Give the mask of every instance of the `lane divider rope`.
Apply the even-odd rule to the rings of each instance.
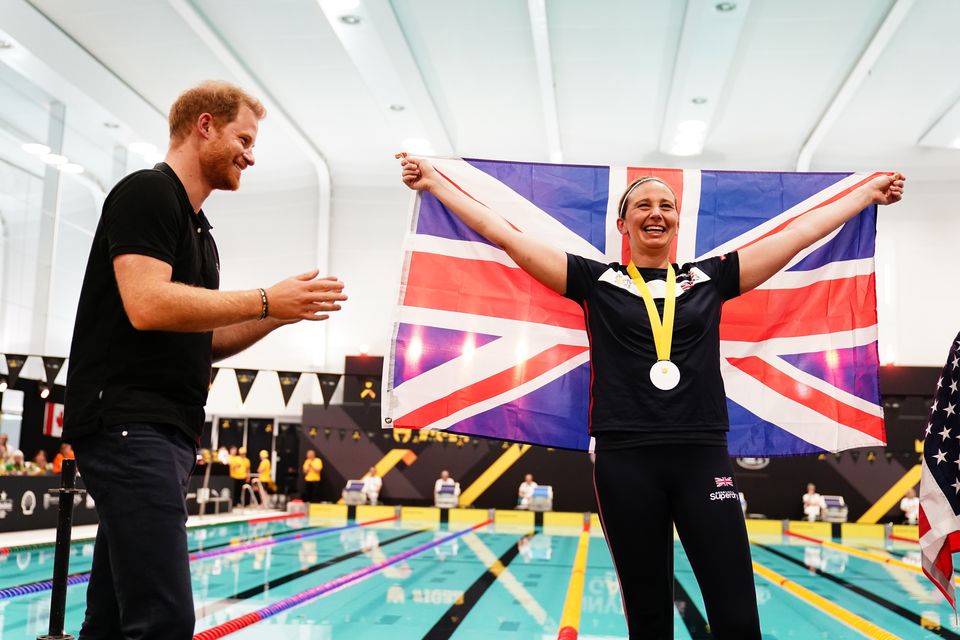
[[[922,573],[922,568],[917,565],[908,563],[898,559],[874,553],[851,547],[830,541],[787,531],[786,535],[798,538],[853,555],[876,563],[894,566],[916,572]],[[960,585],[960,576],[954,578],[955,583]]]
[[[213,527],[239,523],[246,524],[250,524],[294,518],[307,518],[307,513],[285,513],[280,515],[267,516],[250,520],[242,520],[199,524],[188,527],[188,531]],[[55,546],[55,542],[30,543],[5,547],[0,547],[0,556],[9,554],[15,552],[26,551]],[[71,544],[79,544],[95,542],[95,537],[73,539]]]
[[[577,640],[578,636],[585,579],[585,575],[590,536],[589,532],[590,528],[589,521],[584,524],[583,530],[580,535],[560,622],[558,636],[558,640]]]
[[[244,552],[252,549],[275,545],[284,542],[303,539],[383,522],[395,520],[396,516],[338,527],[321,529],[307,533],[300,533],[233,546],[215,549],[190,555],[190,562],[217,556]],[[51,590],[53,585],[53,580],[45,580],[36,582],[0,589],[0,601],[25,595]],[[90,578],[90,572],[69,575],[67,581],[67,585],[71,586],[88,582]]]
[[[817,609],[831,616],[856,630],[867,637],[876,640],[901,640],[901,638],[885,630],[871,622],[859,616],[789,579],[754,561],[753,566],[754,572]]]
[[[328,582],[277,602],[273,604],[203,631],[194,635],[193,640],[214,640],[218,639],[273,616],[286,610],[300,605],[364,579],[390,566],[413,557],[492,523],[489,519],[471,527],[413,548],[407,551],[390,557],[382,561],[352,572]]]

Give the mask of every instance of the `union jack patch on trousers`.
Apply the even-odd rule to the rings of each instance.
[[[715,477],[716,487],[733,487],[733,482],[732,477]]]

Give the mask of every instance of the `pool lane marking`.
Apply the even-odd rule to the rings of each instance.
[[[492,523],[493,521],[489,519],[466,529],[418,546],[389,558],[381,562],[350,573],[324,584],[317,586],[235,619],[203,631],[194,635],[194,640],[214,640],[235,632],[282,612],[333,592],[350,586],[392,565],[411,558]]]
[[[576,640],[579,632],[586,567],[589,543],[589,521],[584,526],[579,538],[561,617],[558,634],[558,640]]]
[[[338,527],[321,529],[310,533],[304,534],[285,535],[278,538],[224,548],[218,548],[191,554],[189,558],[191,562],[217,556],[244,552],[248,550],[270,546],[293,540],[300,540],[321,535],[387,521],[395,520],[397,516],[375,520]],[[38,593],[52,589],[52,580],[44,580],[6,588],[0,589],[0,601],[20,596]],[[72,586],[90,581],[90,571],[68,575],[67,585]]]
[[[877,640],[903,640],[899,637],[859,616],[762,565],[753,560],[753,568],[755,573],[768,580],[787,592],[817,609],[827,614],[869,638]]]
[[[547,620],[547,612],[507,567],[493,553],[482,540],[473,533],[464,537],[463,541],[487,567],[494,567],[498,572],[497,576],[498,580],[523,607],[539,626],[543,626]]]
[[[919,626],[924,626],[925,619],[922,615],[909,610],[904,607],[862,587],[858,586],[843,578],[815,567],[810,567],[799,559],[777,549],[761,544],[754,545],[782,559],[806,570],[812,570],[815,574],[883,607]],[[960,640],[960,635],[942,627],[937,630],[929,629],[930,632],[938,636],[955,640]]]
[[[498,559],[487,548],[491,562],[485,562],[486,570],[468,587],[460,598],[456,601],[444,612],[430,629],[422,636],[422,640],[444,640],[451,637],[466,617],[476,605],[489,588],[502,577],[507,570],[507,566],[519,555],[520,543],[526,535],[514,542]],[[464,537],[465,542],[472,536],[476,537],[472,533]]]
[[[201,606],[195,612],[197,620],[210,616],[234,604],[240,600],[245,600],[315,572],[340,563],[366,553],[366,549],[361,548],[326,560],[308,567],[260,583],[252,587]],[[411,531],[378,543],[379,548],[398,542],[429,530],[422,529]]]
[[[193,554],[189,557],[191,562],[197,560],[246,551],[274,545],[289,541],[302,540],[325,534],[381,523],[397,520],[397,516],[389,517],[336,527],[323,529],[307,533],[297,533],[281,536],[277,538],[252,542],[229,547],[214,549]]]

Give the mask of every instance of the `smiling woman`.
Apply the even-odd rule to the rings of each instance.
[[[641,624],[648,637],[672,638],[673,606],[672,530],[675,525],[702,591],[712,633],[716,638],[759,639],[760,631],[749,544],[727,449],[728,414],[720,365],[719,327],[722,304],[764,282],[798,252],[829,233],[872,203],[887,204],[900,200],[904,181],[899,174],[871,177],[840,199],[808,213],[781,230],[741,250],[677,266],[669,260],[680,222],[676,196],[667,184],[651,176],[632,181],[620,199],[617,228],[629,244],[630,262],[606,264],[564,252],[510,226],[500,215],[467,196],[424,159],[401,156],[403,181],[412,189],[428,191],[472,229],[500,247],[533,278],[582,306],[589,338],[591,370],[589,429],[596,440],[594,479],[601,521],[621,585],[628,627]],[[642,488],[645,508],[642,519],[636,516],[636,494],[623,488]]]

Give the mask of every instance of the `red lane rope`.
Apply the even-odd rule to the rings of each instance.
[[[900,537],[902,536],[890,535],[889,538],[896,541],[908,542],[916,544],[919,544],[919,540],[910,538]]]
[[[471,527],[424,544],[367,567],[347,574],[324,584],[317,586],[258,610],[203,631],[194,635],[193,640],[216,640],[251,625],[289,609],[361,580],[390,566],[469,533],[477,529],[492,524],[491,519]]]

